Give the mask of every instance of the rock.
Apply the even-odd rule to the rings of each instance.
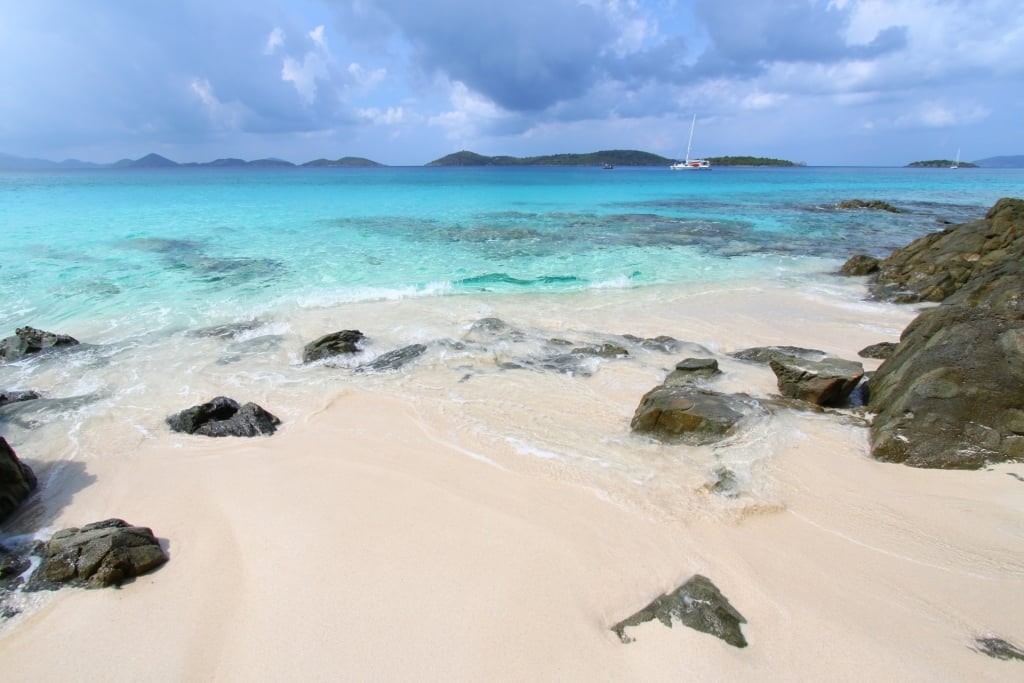
[[[1015,660],[1024,661],[1024,650],[1009,642],[1001,638],[991,637],[981,637],[975,639],[975,650],[994,658],[1002,660]]]
[[[647,393],[636,410],[631,422],[633,432],[647,434],[666,442],[681,442],[691,445],[703,445],[717,441],[731,434],[750,408],[740,398],[701,390],[688,385],[672,386],[660,385]]]
[[[58,531],[42,547],[42,564],[29,582],[31,590],[51,589],[66,585],[94,588],[120,585],[130,579],[161,566],[168,558],[149,528],[132,526],[120,519],[110,519],[80,527]]]
[[[308,363],[335,355],[356,353],[360,351],[359,344],[365,337],[359,330],[343,330],[325,335],[306,345],[303,352],[303,362]]]
[[[1024,262],[1013,258],[979,275],[935,308],[924,311],[907,327],[894,354],[871,376],[869,409],[877,414],[871,425],[872,453],[877,459],[920,467],[974,469],[996,462],[1024,460],[1024,332]]]
[[[30,467],[19,459],[4,437],[0,436],[0,522],[5,519],[37,488],[37,479]]]
[[[384,372],[395,371],[419,357],[426,351],[427,347],[421,344],[414,344],[388,352],[379,356],[369,363],[360,366],[355,369],[356,372]]]
[[[835,406],[843,404],[864,375],[864,369],[861,363],[834,358],[817,361],[811,361],[791,356],[778,355],[770,360],[769,365],[777,377],[779,389],[783,396],[799,399],[823,406]]]
[[[1024,260],[1024,200],[1003,198],[999,200],[987,213],[984,219],[966,223],[927,235],[894,252],[880,264],[877,278],[870,288],[876,298],[903,303],[923,301],[939,302],[952,295],[970,280],[979,276],[1000,263],[1012,260]]]
[[[836,208],[841,209],[862,209],[884,211],[894,213],[905,213],[905,210],[899,208],[887,202],[879,200],[870,200],[852,199],[840,201],[836,204]]]
[[[524,334],[501,319],[490,317],[475,321],[464,336],[465,341],[480,343],[488,343],[504,338],[509,338],[515,340],[522,338]]]
[[[629,356],[629,351],[620,346],[609,343],[605,343],[598,345],[592,345],[574,348],[569,352],[574,355],[589,356],[603,358],[621,358]]]
[[[0,361],[13,362],[26,356],[53,349],[80,344],[77,340],[67,335],[48,332],[27,326],[22,328],[18,328],[13,336],[0,340]]]
[[[651,338],[643,338],[635,335],[627,334],[622,337],[632,343],[637,344],[646,349],[661,351],[667,353],[673,353],[679,350],[685,343],[670,336],[666,335],[661,335]]]
[[[715,478],[713,482],[709,484],[709,490],[713,493],[725,497],[734,498],[739,495],[741,490],[740,483],[736,476],[735,472],[724,466],[720,466],[713,471]]]
[[[755,347],[742,350],[729,354],[733,358],[744,361],[768,364],[772,358],[780,355],[791,356],[808,360],[823,360],[828,355],[823,351],[791,346],[767,346],[765,347]]]
[[[188,332],[187,335],[191,337],[234,338],[246,332],[259,328],[263,323],[257,319],[248,321],[198,328]]]
[[[623,643],[629,643],[635,640],[624,633],[626,628],[657,619],[670,629],[674,619],[695,630],[713,635],[738,648],[747,647],[740,625],[748,622],[729,602],[708,578],[697,574],[670,594],[660,596],[643,609],[613,626],[611,630],[616,633]]]
[[[27,391],[8,391],[0,393],[0,407],[12,403],[38,399],[40,398],[40,393],[29,390]]]
[[[874,359],[879,359],[884,360],[889,358],[895,351],[899,344],[891,342],[880,342],[861,349],[858,353],[859,357]]]
[[[666,377],[664,384],[668,386],[675,386],[692,383],[700,380],[712,377],[722,373],[719,369],[717,360],[712,359],[688,358],[677,363],[673,372]]]
[[[861,276],[868,275],[877,271],[880,263],[879,259],[866,255],[860,254],[852,257],[841,267],[840,273],[850,276]]]
[[[247,403],[241,406],[231,398],[219,396],[206,403],[194,406],[165,419],[172,431],[215,437],[234,436],[250,437],[273,434],[280,423],[279,419],[254,403]]]

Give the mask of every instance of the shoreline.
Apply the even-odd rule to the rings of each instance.
[[[166,543],[171,562],[117,591],[62,591],[0,632],[0,660],[11,677],[163,680],[323,678],[489,680],[745,678],[859,680],[875,678],[1003,680],[1020,664],[993,660],[970,649],[974,637],[992,634],[1014,640],[1024,635],[1024,542],[1018,530],[1024,503],[1014,464],[972,473],[920,470],[874,462],[867,454],[866,429],[831,415],[785,413],[729,449],[685,449],[652,445],[628,434],[628,420],[641,396],[679,356],[653,356],[603,365],[589,378],[520,371],[459,370],[476,359],[445,357],[401,375],[313,385],[324,394],[301,405],[273,438],[216,440],[153,434],[104,452],[87,436],[77,464],[81,487],[70,486],[51,521],[54,528],[115,516],[150,527]],[[706,346],[717,355],[754,345],[799,343],[852,359],[864,344],[889,339],[914,315],[911,309],[850,298],[857,285],[827,282],[817,291],[798,291],[777,285],[669,289],[643,294],[613,291],[558,298],[460,300],[432,313],[438,324],[492,315],[539,330],[579,336],[581,330],[672,336]],[[609,627],[698,572],[710,577],[746,619],[744,651],[680,626],[641,625],[630,632],[637,642],[622,645]],[[712,496],[705,485],[710,465],[752,451],[743,493],[737,501]],[[776,390],[769,370],[734,362],[715,388],[770,394]],[[415,300],[363,307],[400,332],[404,320],[428,320],[434,302]],[[356,305],[329,314],[344,319]]]

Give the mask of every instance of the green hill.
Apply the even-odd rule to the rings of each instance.
[[[1012,155],[1008,156],[998,156],[977,160],[973,163],[984,168],[1024,168],[1024,155]]]
[[[909,168],[949,168],[954,165],[955,161],[953,160],[940,159],[938,160],[916,161],[906,165]],[[978,166],[973,163],[960,161],[957,165],[962,168],[977,168]]]
[[[351,168],[368,167],[379,167],[383,165],[367,158],[346,156],[335,160],[321,158],[301,164],[304,167],[328,167],[332,168],[339,167]]]
[[[426,166],[601,166],[605,164],[620,166],[659,166],[672,164],[672,160],[650,153],[634,150],[607,150],[582,154],[561,154],[531,157],[487,156],[464,150],[429,162]]]
[[[748,156],[723,156],[719,157],[707,157],[707,160],[714,166],[773,166],[784,167],[801,166],[805,164],[780,159]]]

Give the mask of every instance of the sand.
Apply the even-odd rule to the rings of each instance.
[[[216,440],[159,433],[78,461],[53,477],[48,527],[58,528],[116,516],[154,529],[170,553],[168,565],[117,590],[67,590],[42,597],[0,632],[0,667],[6,680],[203,680],[560,681],[797,680],[1004,681],[1024,676],[1024,663],[994,660],[973,650],[974,637],[993,635],[1024,644],[1024,481],[1024,466],[1004,465],[979,472],[926,471],[875,462],[868,455],[865,426],[842,416],[785,412],[725,449],[672,449],[628,435],[629,416],[672,359],[603,365],[590,379],[528,372],[482,373],[460,383],[453,361],[417,368],[415,377],[334,387],[291,407],[283,428],[270,438]],[[912,309],[859,302],[846,291],[795,292],[781,287],[653,294],[638,306],[635,293],[584,294],[572,301],[447,302],[446,317],[468,321],[486,312],[552,330],[609,329],[690,339],[722,352],[757,344],[800,343],[852,358],[863,345],[893,339],[914,314]],[[622,644],[609,627],[696,573],[710,577],[747,620],[745,650],[678,625],[646,624],[629,630],[636,642]],[[769,395],[774,381],[765,368],[725,362],[720,388]],[[724,460],[742,474],[745,490],[733,500],[708,490],[709,468]],[[377,319],[427,319],[431,301],[376,304]]]

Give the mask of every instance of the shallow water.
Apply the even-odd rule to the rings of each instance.
[[[0,432],[53,484],[39,498],[44,506],[70,463],[126,456],[147,440],[172,439],[187,447],[190,439],[167,432],[165,416],[220,394],[258,403],[293,425],[339,396],[361,391],[399,393],[418,403],[426,419],[455,425],[449,438],[471,455],[507,467],[573,480],[619,502],[677,518],[712,509],[729,514],[776,504],[764,463],[807,430],[839,430],[838,439],[863,439],[863,428],[811,414],[786,414],[751,421],[737,436],[713,448],[666,447],[631,435],[627,426],[640,397],[685,356],[714,354],[727,371],[714,388],[765,397],[774,392],[774,378],[766,368],[732,361],[724,353],[748,346],[780,343],[814,346],[849,356],[866,343],[896,338],[912,311],[863,301],[863,284],[831,275],[847,256],[860,252],[881,255],[943,225],[980,217],[995,200],[1018,189],[1024,174],[1014,171],[907,169],[725,169],[684,177],[664,169],[396,169],[100,171],[0,174],[0,202],[6,250],[0,286],[0,326],[7,335],[23,324],[72,335],[84,345],[68,352],[0,366],[0,389],[37,389],[45,398],[0,409]],[[398,373],[375,374],[301,363],[302,345],[338,329],[361,329],[369,338],[354,366],[409,343],[425,343],[428,352]],[[609,342],[626,347],[628,358],[563,358],[566,348]],[[835,202],[849,198],[883,199],[907,210],[903,213],[835,210]],[[485,317],[499,317],[520,333],[473,340],[470,326]],[[670,335],[689,344],[667,352],[629,341],[624,335]],[[722,466],[734,473],[741,495],[707,496]],[[220,336],[200,333],[205,327],[246,322],[246,326]]]

